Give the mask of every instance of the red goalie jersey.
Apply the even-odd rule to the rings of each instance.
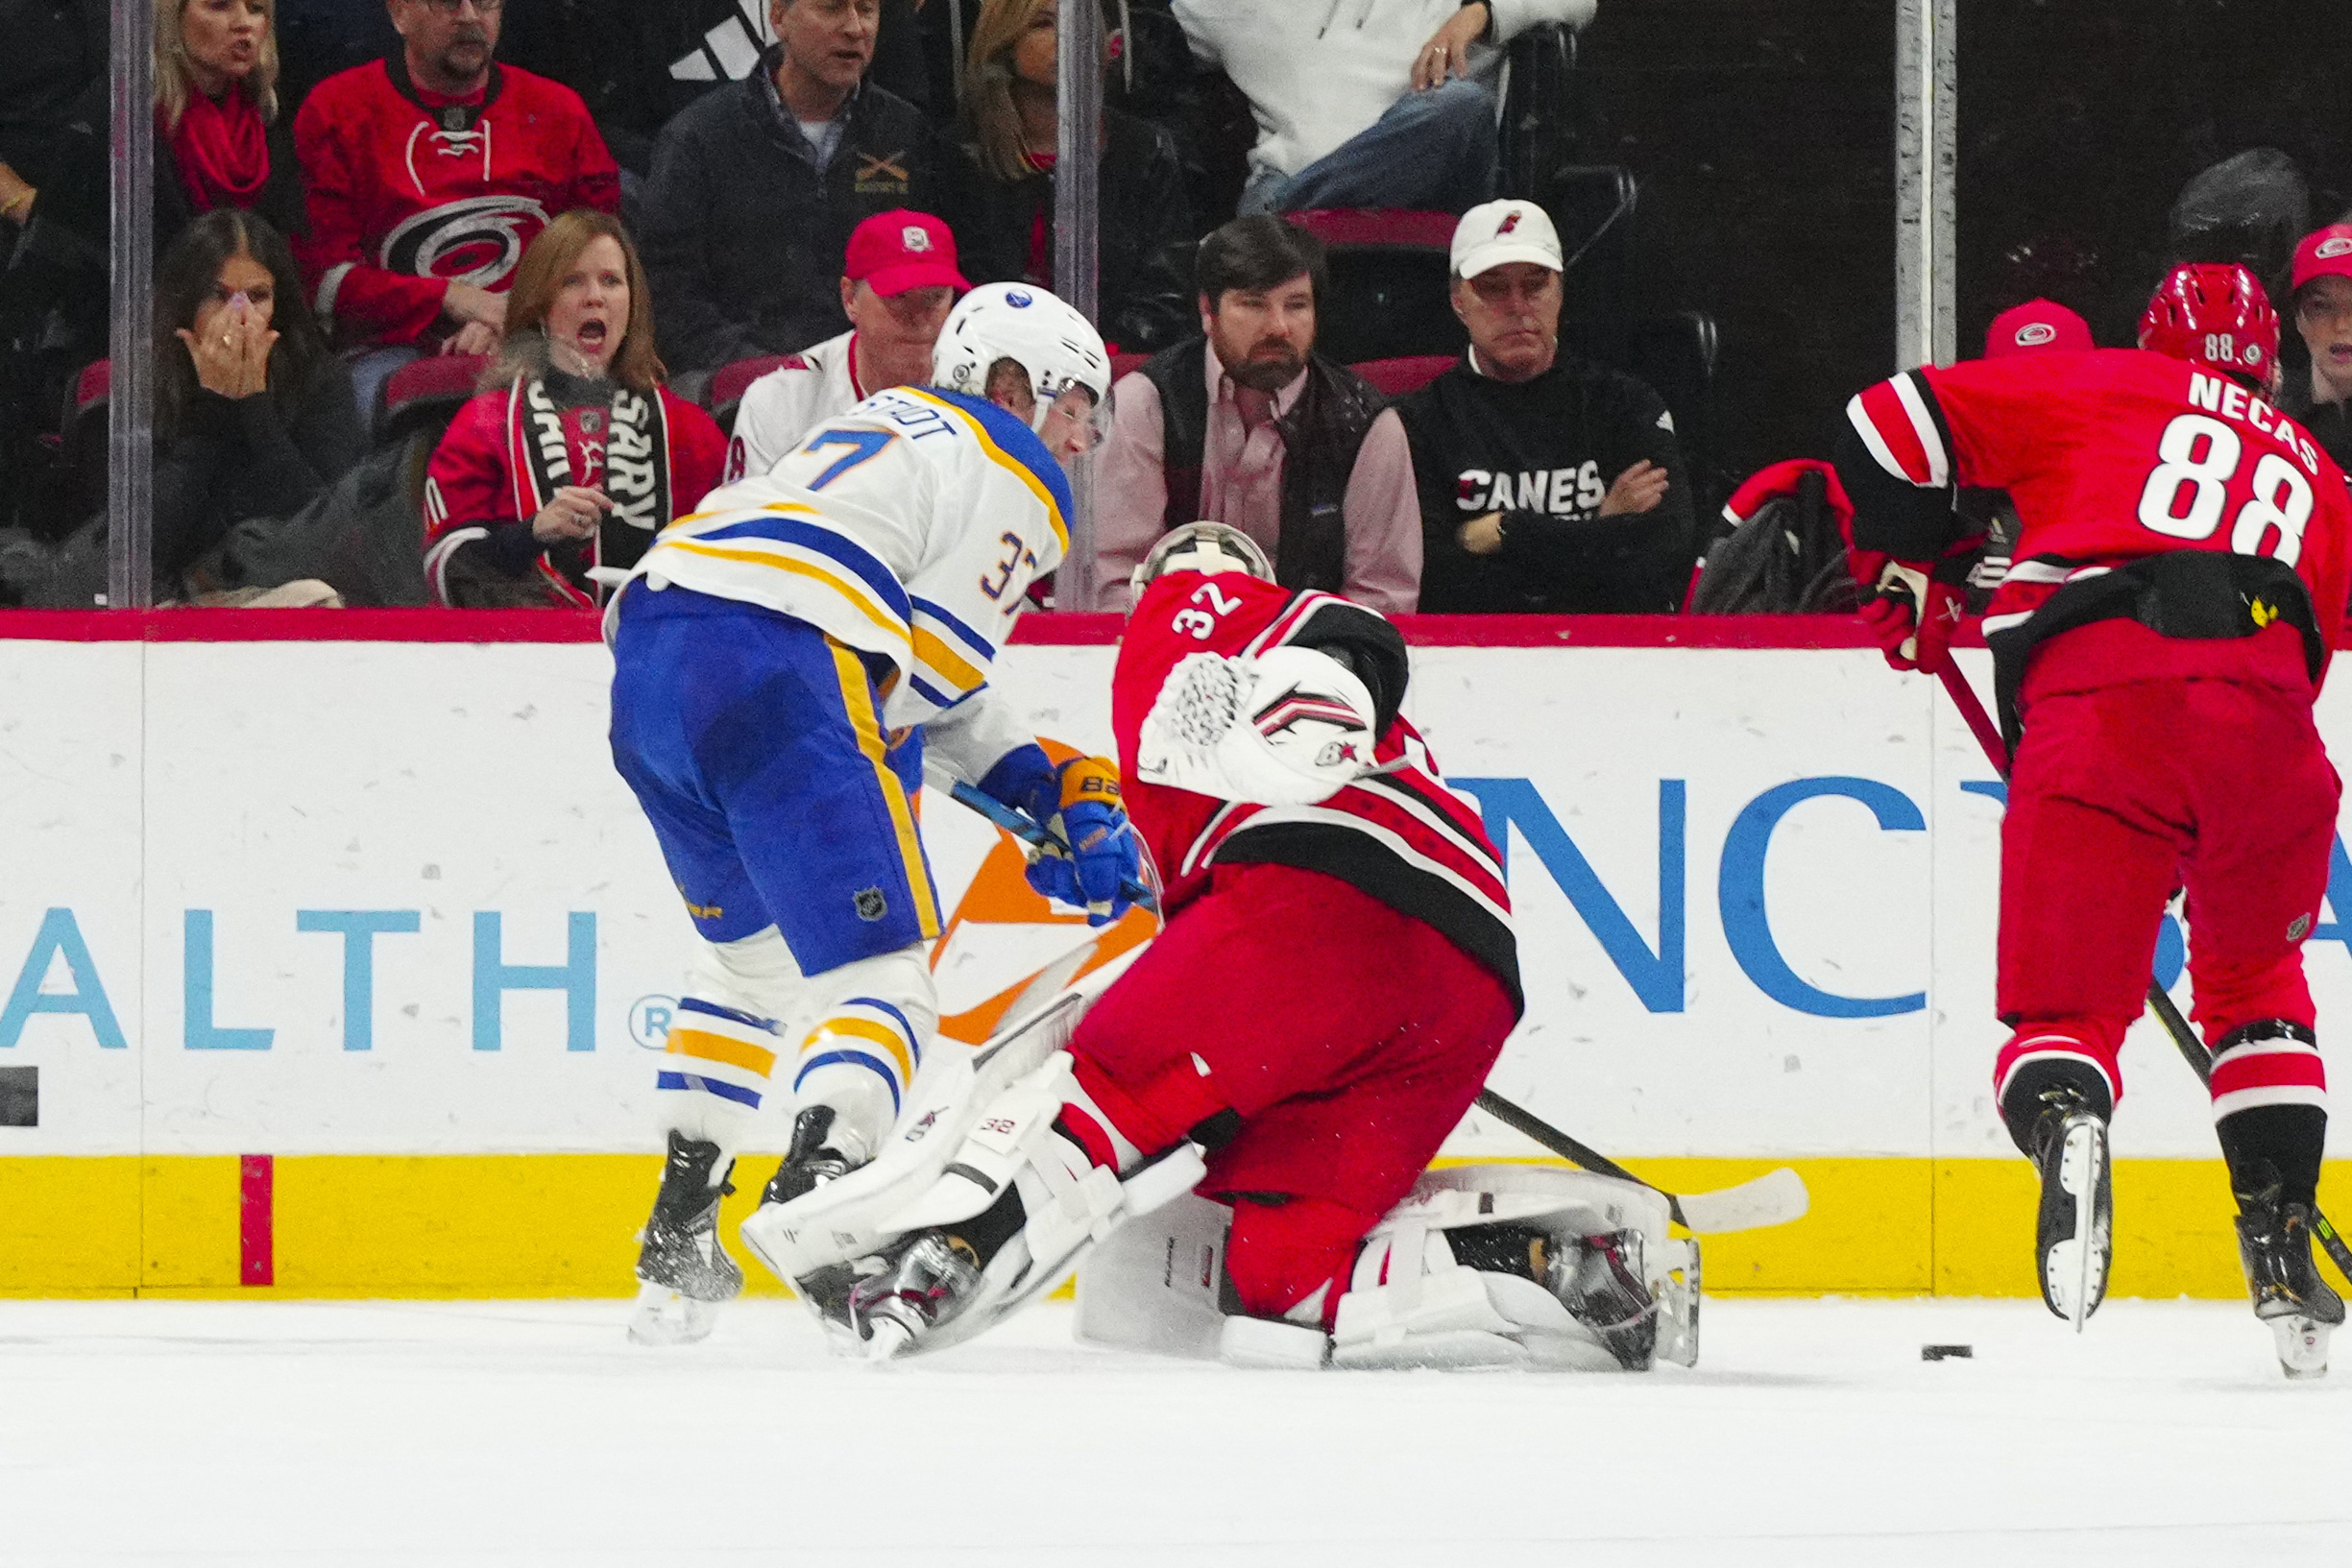
[[[1865,390],[1847,408],[1852,431],[1838,454],[1838,474],[1854,503],[1855,546],[1916,562],[1946,560],[1961,525],[1949,505],[1953,486],[2006,488],[2022,523],[2011,565],[1990,603],[1983,626],[2012,689],[2031,647],[2070,628],[2122,615],[2168,636],[2182,668],[2117,673],[2195,674],[2230,641],[2283,617],[2304,632],[2307,671],[2316,689],[2344,620],[2352,511],[2343,472],[2294,422],[2229,377],[2176,357],[2140,350],[2020,355],[1907,372]]]
[[[331,320],[341,342],[410,343],[433,327],[451,281],[504,292],[524,249],[552,217],[579,205],[616,214],[619,198],[618,171],[580,97],[566,86],[523,70],[493,63],[486,90],[472,101],[450,100],[413,85],[400,54],[339,73],[314,87],[296,117],[295,144],[305,181],[309,233],[295,244],[319,314]]]
[[[1402,696],[1408,665],[1402,638],[1379,614],[1323,592],[1297,592],[1236,572],[1206,574],[1187,570],[1166,572],[1148,587],[1127,625],[1113,679],[1113,718],[1127,808],[1166,880],[1165,911],[1172,916],[1207,890],[1217,864],[1274,863],[1329,875],[1432,927],[1503,980],[1515,1000],[1521,992],[1503,864],[1477,813],[1450,792],[1418,733],[1399,715],[1380,731],[1374,760],[1394,769],[1367,777],[1315,806],[1265,806],[1227,801],[1139,780],[1136,760],[1143,724],[1178,661],[1198,652],[1249,658],[1285,643],[1331,652],[1374,677],[1367,682],[1385,712]]]

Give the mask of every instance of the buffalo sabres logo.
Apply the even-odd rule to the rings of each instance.
[[[487,194],[445,203],[410,217],[388,233],[379,249],[379,264],[401,275],[431,277],[491,288],[511,276],[526,244],[547,224],[547,211],[539,202],[514,194]]]
[[[1003,298],[1005,304],[1014,308],[1024,308],[1030,306],[1033,302],[1032,296],[1021,290],[1013,289],[1006,292]]]

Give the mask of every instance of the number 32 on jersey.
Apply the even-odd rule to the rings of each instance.
[[[2212,539],[2221,524],[2228,492],[2245,451],[2242,437],[2222,420],[2189,412],[2173,418],[2158,440],[2159,464],[2148,474],[2138,508],[2138,521],[2153,532],[2189,542]],[[2304,531],[2315,506],[2310,481],[2277,452],[2265,452],[2252,468],[2249,497],[2231,519],[2228,547],[2234,554],[2267,555],[2291,567],[2300,556]]]

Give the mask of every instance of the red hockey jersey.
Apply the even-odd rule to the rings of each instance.
[[[295,120],[295,146],[305,181],[309,233],[295,245],[317,308],[345,343],[412,343],[435,325],[450,281],[504,291],[526,245],[553,216],[576,206],[618,212],[618,171],[580,97],[566,86],[525,71],[494,63],[484,93],[472,101],[450,100],[413,85],[399,55],[333,75],[310,91]]]
[[[1451,793],[1418,734],[1399,715],[1380,734],[1374,759],[1396,769],[1364,779],[1313,807],[1265,806],[1224,801],[1138,779],[1135,762],[1142,725],[1177,662],[1196,652],[1249,657],[1282,644],[1372,646],[1393,652],[1400,696],[1404,664],[1402,639],[1379,614],[1327,593],[1293,591],[1238,574],[1164,573],[1145,592],[1127,624],[1113,677],[1113,721],[1127,810],[1160,870],[1170,915],[1207,890],[1214,864],[1277,863],[1330,875],[1440,931],[1521,994],[1502,857],[1485,833],[1479,813]]]
[[[1957,485],[2006,488],[2021,523],[2011,564],[1989,604],[1983,630],[1999,654],[2006,639],[2033,639],[2104,615],[2127,615],[2189,639],[2240,635],[2250,626],[2223,627],[2193,602],[2199,585],[2229,581],[2237,591],[2221,594],[2257,628],[2279,612],[2263,591],[2291,569],[2309,598],[2315,685],[2340,633],[2347,594],[2352,509],[2343,472],[2294,422],[2231,379],[2172,356],[2136,350],[2019,355],[1912,371],[1868,388],[1850,402],[1847,416],[1869,459],[1839,464],[1855,510],[1855,543],[1914,560],[1935,559],[1957,527],[1942,495]],[[2167,560],[2184,551],[2205,557],[2202,563]]]

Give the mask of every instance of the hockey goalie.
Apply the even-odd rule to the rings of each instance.
[[[744,1242],[815,1308],[839,1351],[880,1361],[959,1343],[1066,1280],[1081,1264],[1079,1334],[1091,1341],[1270,1366],[1521,1365],[1612,1368],[1696,1358],[1696,1243],[1669,1238],[1667,1200],[1650,1188],[1583,1172],[1497,1166],[1426,1170],[1484,1081],[1523,1006],[1501,858],[1398,711],[1410,669],[1402,638],[1381,615],[1330,595],[1279,589],[1259,546],[1233,528],[1197,522],[1168,533],[1136,571],[1137,599],[1114,673],[1113,716],[1126,810],[1164,878],[1164,931],[1139,953],[1009,1023],[983,1052],[932,1074],[878,1159],[748,1219]]]

